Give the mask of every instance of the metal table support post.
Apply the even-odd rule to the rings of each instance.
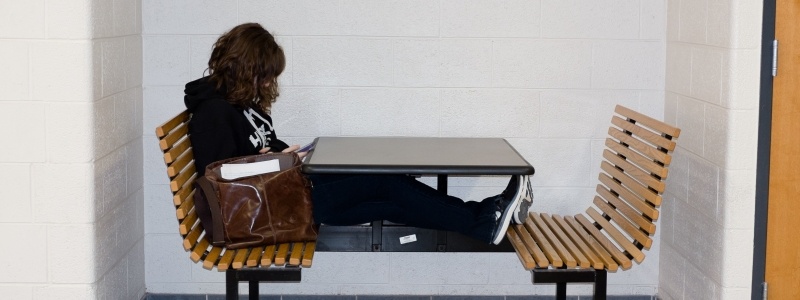
[[[437,249],[438,252],[447,252],[447,232],[440,230],[436,231]],[[447,174],[438,174],[437,177],[437,190],[445,194],[449,193],[448,192],[448,179]]]

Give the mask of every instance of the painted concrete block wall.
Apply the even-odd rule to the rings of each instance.
[[[6,246],[0,262],[0,294],[5,299],[81,299],[104,298],[137,299],[144,294],[143,197],[141,135],[141,45],[140,4],[136,1],[39,1],[12,0],[0,2],[0,60],[4,92],[0,98],[0,137],[5,143],[0,149],[0,200],[5,208],[0,213],[0,233],[15,244]]]
[[[470,1],[441,0],[383,1],[352,0],[340,1],[180,0],[172,1],[142,1],[144,192],[146,282],[149,293],[223,293],[224,276],[191,263],[180,244],[164,168],[152,129],[183,109],[183,84],[203,75],[212,44],[219,34],[242,22],[259,22],[275,34],[287,55],[288,67],[280,79],[281,95],[272,112],[277,132],[286,142],[302,144],[318,136],[407,136],[506,137],[538,170],[534,178],[536,209],[562,214],[581,213],[590,203],[597,177],[602,143],[615,104],[623,104],[658,118],[663,117],[666,49],[666,1],[659,0],[558,1],[554,0]],[[553,294],[552,286],[533,287],[514,254],[417,254],[381,253],[351,254],[319,253],[314,267],[304,272],[303,283],[268,285],[267,292],[288,294]],[[660,245],[656,242],[642,266],[610,276],[610,294],[654,295],[657,291]],[[452,194],[475,200],[495,194],[503,188],[507,178],[482,177],[451,180]],[[591,286],[577,286],[570,292],[590,294]]]
[[[668,188],[665,198],[659,284],[659,296],[665,299],[750,299],[755,192],[755,170],[758,120],[760,45],[762,2],[749,0],[668,0],[665,118],[683,129],[672,166]]]

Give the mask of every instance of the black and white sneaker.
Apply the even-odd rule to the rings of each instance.
[[[525,175],[521,177],[520,187],[522,195],[522,199],[520,205],[516,208],[514,212],[512,221],[516,224],[523,224],[527,217],[530,206],[531,207],[533,199],[532,189],[529,176]]]
[[[495,198],[496,211],[495,209],[496,227],[492,239],[493,244],[499,244],[502,240],[514,215],[518,213],[519,207],[522,201],[526,187],[526,182],[523,176],[515,176],[510,180],[509,185],[506,189],[500,196]],[[511,191],[515,191],[512,195]]]

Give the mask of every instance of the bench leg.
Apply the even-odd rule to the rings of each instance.
[[[226,300],[238,300],[238,281],[236,277],[236,272],[233,270],[226,270]]]
[[[555,299],[560,300],[566,300],[567,288],[567,283],[565,282],[558,282],[560,283],[556,283],[556,295]]]
[[[593,300],[606,300],[607,290],[607,270],[595,270],[595,278],[594,291]]]
[[[249,300],[258,300],[259,296],[259,282],[257,281],[249,281]]]

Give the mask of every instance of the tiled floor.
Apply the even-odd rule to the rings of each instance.
[[[409,295],[405,296],[361,295],[351,295],[347,296],[339,295],[261,295],[258,300],[547,300],[554,299],[554,296],[425,296]],[[147,294],[145,300],[225,300],[224,295],[191,295],[169,294]],[[656,296],[617,296],[609,295],[607,299],[612,300],[655,300]],[[591,296],[569,296],[567,300],[588,300],[592,298]],[[249,298],[245,295],[240,295],[239,300],[245,300]]]

